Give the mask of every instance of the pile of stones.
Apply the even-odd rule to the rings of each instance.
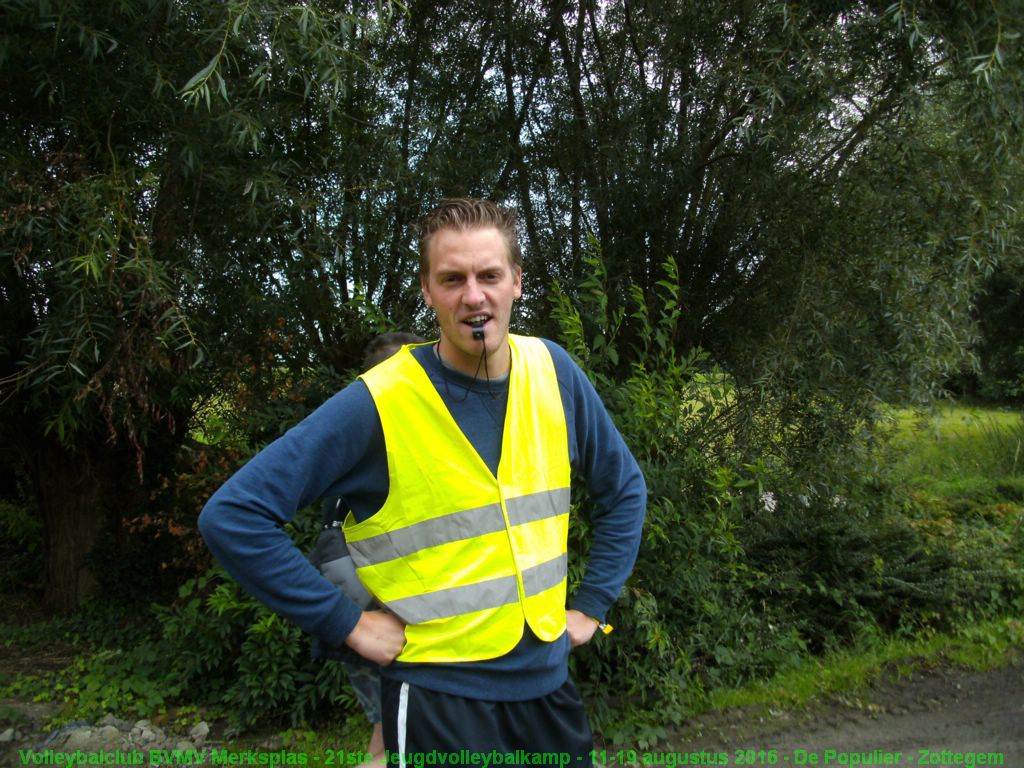
[[[0,747],[3,751],[26,754],[30,751],[42,759],[48,754],[52,757],[45,764],[54,765],[52,756],[57,753],[82,753],[89,755],[141,754],[143,758],[142,766],[148,764],[150,753],[158,753],[155,764],[167,763],[168,759],[158,756],[176,751],[180,754],[202,752],[211,729],[205,721],[194,725],[187,734],[171,734],[147,720],[127,721],[108,714],[95,724],[79,721],[68,724],[48,734],[28,733],[22,728],[12,727],[0,734]]]

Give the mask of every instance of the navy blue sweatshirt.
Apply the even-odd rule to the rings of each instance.
[[[241,586],[275,611],[329,645],[341,645],[360,618],[360,609],[314,568],[282,528],[302,508],[324,496],[341,496],[358,521],[375,514],[387,497],[389,484],[383,432],[374,402],[363,382],[358,379],[253,458],[213,495],[200,516],[199,528],[211,551]],[[594,504],[591,548],[583,581],[570,606],[602,621],[631,570],[637,554],[646,503],[646,490],[642,474],[588,379],[560,346],[544,339],[553,359],[567,422],[568,446],[573,475],[584,479]],[[508,654],[497,659],[461,664],[390,664],[381,674],[434,690],[473,698],[520,700],[547,695],[567,679],[568,634],[549,644],[538,640],[526,626],[522,641]],[[493,473],[498,469],[509,379],[470,378],[440,363],[433,344],[413,348],[414,358],[421,364],[456,421]]]

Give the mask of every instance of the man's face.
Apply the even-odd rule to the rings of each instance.
[[[486,344],[490,375],[502,375],[508,370],[509,358],[507,335],[513,301],[521,296],[521,270],[511,264],[506,243],[497,228],[481,228],[462,231],[444,229],[437,231],[430,240],[428,251],[429,274],[420,281],[426,304],[436,311],[441,333],[440,352],[446,362],[469,375],[476,375],[481,354]],[[483,319],[484,342],[473,339],[472,321]]]

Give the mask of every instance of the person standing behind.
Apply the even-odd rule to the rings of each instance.
[[[381,718],[380,675],[379,668],[370,662],[356,663],[349,658],[353,652],[346,647],[332,648],[321,639],[314,637],[312,651],[313,657],[327,661],[337,661],[342,664],[359,704],[371,725],[371,735],[366,751],[370,759],[356,768],[382,768],[385,764],[385,751]],[[321,540],[308,559],[329,577],[329,569],[322,568],[321,560],[337,556],[338,550],[345,551],[344,536],[339,529],[349,506],[341,496],[332,496],[324,499],[321,506],[322,528]],[[366,346],[361,368],[366,371],[387,359],[401,349],[403,345],[423,343],[425,339],[414,334],[402,332],[387,332],[376,335]]]
[[[644,478],[589,381],[562,348],[547,340],[509,334],[512,306],[522,293],[522,262],[513,214],[485,200],[460,198],[443,201],[420,225],[420,281],[425,302],[436,314],[441,333],[437,343],[404,349],[362,376],[247,464],[209,500],[199,526],[213,553],[246,589],[312,634],[347,646],[382,666],[384,741],[393,764],[421,763],[431,752],[526,753],[522,764],[589,765],[592,737],[580,697],[568,676],[569,650],[590,641],[631,571],[639,545],[646,502]],[[385,609],[363,611],[333,590],[297,552],[279,527],[314,497],[341,494],[351,507],[343,527],[361,580]],[[570,473],[584,480],[594,504],[589,555],[582,583],[566,609]]]

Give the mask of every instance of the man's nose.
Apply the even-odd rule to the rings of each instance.
[[[463,302],[468,306],[476,306],[482,304],[485,299],[484,294],[476,280],[470,278],[466,283],[462,298]]]

